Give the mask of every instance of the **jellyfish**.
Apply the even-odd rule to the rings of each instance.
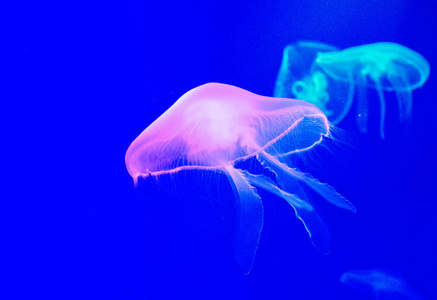
[[[430,66],[426,59],[418,53],[404,46],[394,43],[385,42],[370,44],[348,48],[341,51],[330,45],[317,42],[304,41],[285,47],[283,58],[275,89],[275,97],[294,97],[311,102],[320,108],[334,125],[338,124],[348,113],[355,96],[355,86],[358,86],[357,99],[357,126],[362,133],[367,133],[368,108],[367,89],[372,88],[377,91],[380,104],[380,117],[379,130],[381,137],[385,137],[384,131],[386,108],[384,91],[395,91],[398,102],[400,123],[410,121],[412,109],[412,90],[422,86],[429,76]]]
[[[368,296],[372,299],[403,299],[418,300],[423,298],[418,293],[411,288],[401,276],[392,271],[379,268],[374,269],[358,270],[353,270],[346,272],[341,275],[340,282],[347,285],[357,291]]]
[[[297,182],[305,185],[336,206],[354,212],[354,206],[333,188],[292,166],[290,162],[290,156],[296,153],[309,150],[330,135],[330,125],[326,117],[316,106],[304,101],[281,98],[263,97],[234,86],[216,83],[208,83],[188,91],[134,140],[128,149],[125,158],[127,169],[136,184],[139,177],[153,177],[159,184],[159,177],[163,175],[176,175],[181,171],[191,170],[201,172],[209,172],[208,180],[214,180],[214,174],[221,173],[226,175],[233,190],[237,212],[237,225],[234,245],[236,261],[246,275],[251,270],[263,225],[263,205],[257,189],[265,190],[283,199],[293,207],[296,215],[302,222],[308,233],[313,244],[322,252],[328,252],[329,244],[326,227],[316,211],[299,189],[293,190]],[[274,174],[274,178],[261,174],[255,174],[246,169],[236,168],[239,163],[249,159],[257,159],[264,169]]]
[[[366,89],[371,88],[376,89],[380,104],[380,114],[379,131],[382,139],[385,135],[384,130],[386,107],[384,91],[395,91],[399,109],[399,119],[401,123],[410,120],[412,109],[412,90],[422,86],[429,77],[430,67],[426,59],[418,53],[404,46],[394,43],[382,42],[348,48],[341,51],[331,52],[319,52],[314,62],[326,74],[334,80],[347,83],[352,83],[358,87],[357,100],[358,113],[357,114],[357,124],[361,132],[366,133],[367,129],[368,110]],[[335,120],[334,125],[341,120]],[[338,101],[338,99],[333,99],[333,101]]]
[[[339,49],[331,45],[313,41],[300,41],[295,44],[290,44],[284,49],[282,62],[275,86],[274,96],[284,98],[294,98],[307,101],[319,107],[328,118],[332,124],[338,124],[346,115],[352,103],[354,87],[352,83],[345,81],[339,81],[329,76],[315,62],[319,53],[327,53],[338,52]]]

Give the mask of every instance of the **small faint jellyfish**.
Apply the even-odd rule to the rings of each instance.
[[[209,172],[205,179],[213,182],[218,173],[226,174],[235,197],[238,218],[235,242],[235,256],[238,263],[246,274],[251,270],[263,225],[263,205],[256,189],[262,189],[282,198],[294,208],[296,215],[302,222],[309,234],[310,239],[317,249],[326,254],[329,250],[329,238],[326,227],[313,207],[307,200],[302,190],[295,187],[298,182],[302,183],[319,194],[333,205],[355,212],[354,206],[328,185],[321,182],[291,165],[291,156],[295,153],[307,150],[322,142],[323,138],[330,136],[330,126],[326,117],[316,106],[304,101],[280,98],[263,97],[230,85],[215,83],[209,83],[190,90],[185,94],[136,138],[127,151],[125,160],[128,171],[136,183],[139,176],[153,178],[159,184],[160,175],[172,174],[173,179],[181,171]],[[236,168],[243,161],[256,158],[265,170],[274,174],[274,178],[261,174],[252,174],[247,170]]]
[[[362,294],[366,295],[372,299],[390,299],[419,300],[423,298],[409,286],[401,276],[389,270],[377,269],[370,269],[368,270],[353,270],[346,272],[341,275],[340,282],[345,284]]]
[[[319,53],[329,53],[339,51],[336,47],[323,43],[312,41],[301,41],[297,43],[289,45],[284,49],[282,62],[276,83],[274,96],[284,98],[294,98],[307,101],[319,107],[333,124],[338,124],[344,117],[347,113],[352,103],[354,86],[349,82],[344,82],[335,80],[327,75],[324,71],[314,63]]]

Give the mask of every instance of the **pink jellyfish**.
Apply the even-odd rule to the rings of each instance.
[[[295,153],[308,150],[330,135],[330,125],[325,115],[315,106],[305,101],[281,98],[263,97],[234,86],[216,83],[208,83],[188,91],[135,139],[127,151],[125,160],[128,171],[136,183],[139,176],[146,177],[150,176],[158,181],[160,175],[175,174],[182,170],[193,170],[212,173],[207,177],[210,181],[216,173],[223,172],[228,178],[233,190],[237,204],[238,214],[234,256],[246,275],[251,270],[263,225],[263,205],[257,189],[263,189],[284,199],[294,208],[296,215],[303,223],[317,249],[326,254],[329,250],[329,239],[326,227],[313,207],[306,199],[305,195],[298,195],[299,191],[296,187],[296,181],[301,182],[319,194],[334,205],[355,212],[354,206],[328,185],[321,182],[291,165],[290,157]],[[256,175],[235,167],[237,163],[254,157],[276,176],[276,181],[264,175]]]

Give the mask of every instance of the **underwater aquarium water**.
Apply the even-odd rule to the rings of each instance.
[[[373,300],[368,278],[385,279],[379,286],[392,287],[386,275],[368,276],[355,270],[388,272],[424,299],[437,299],[437,156],[437,128],[436,124],[437,96],[437,11],[435,2],[427,0],[382,0],[247,1],[231,0],[181,1],[103,1],[9,2],[4,9],[2,115],[2,265],[3,276],[0,299],[196,299]],[[283,82],[296,82],[281,90],[289,100],[275,100],[274,91],[286,48],[288,65]],[[390,90],[390,80],[398,86],[426,75],[426,69],[413,54],[394,45],[401,45],[421,55],[429,64],[429,76],[404,89]],[[347,62],[348,70],[338,70],[337,62],[315,67],[317,56]],[[384,140],[380,135],[381,111],[378,81],[385,101]],[[359,130],[356,116],[367,107],[366,135]],[[375,50],[389,52],[403,58],[377,59],[374,63]],[[214,96],[210,82],[221,82],[223,97]],[[342,274],[348,274],[347,281],[370,287],[362,290],[340,281]],[[365,58],[372,71],[353,61],[352,54]],[[240,203],[254,205],[254,212],[240,212]],[[126,168],[126,152],[134,140],[138,148],[128,154],[128,172]],[[351,69],[351,82],[339,76]],[[190,166],[171,173],[175,166]],[[239,100],[225,101],[238,93]],[[296,122],[306,113],[314,115]],[[400,121],[401,110],[408,119]],[[380,42],[391,44],[380,49]],[[188,140],[190,127],[194,138]]]
[[[207,181],[216,181],[214,174],[218,172],[225,173],[233,189],[238,217],[235,242],[236,259],[245,274],[249,273],[252,267],[264,221],[264,209],[257,188],[263,189],[283,199],[294,208],[296,215],[303,223],[314,245],[323,253],[329,253],[329,234],[315,209],[296,185],[300,182],[306,185],[336,206],[355,212],[355,207],[332,188],[293,166],[289,156],[301,152],[308,151],[330,135],[330,126],[324,114],[315,106],[305,101],[281,98],[262,97],[230,85],[215,83],[208,83],[190,90],[180,98],[162,115],[142,132],[138,138],[131,144],[126,154],[126,165],[130,175],[138,182],[138,177],[153,177],[159,183],[160,175],[172,174],[173,179],[177,180],[178,172],[188,170],[213,174],[207,177]],[[235,165],[254,157],[260,162],[262,166],[273,174],[274,179],[262,174],[252,174],[250,170],[237,169]]]
[[[422,55],[404,46],[394,43],[382,42],[347,48],[340,51],[327,45],[315,42],[301,42],[295,45],[289,45],[284,51],[283,60],[276,85],[275,93],[279,98],[286,90],[290,90],[295,97],[309,101],[319,106],[330,118],[333,124],[338,124],[349,111],[354,97],[358,103],[356,117],[358,126],[361,132],[366,133],[368,120],[368,102],[367,89],[372,88],[376,90],[379,98],[380,110],[379,132],[382,139],[386,135],[384,130],[386,110],[386,103],[384,91],[395,92],[398,104],[399,118],[401,122],[410,121],[412,110],[412,91],[422,86],[427,81],[430,71],[429,63]]]

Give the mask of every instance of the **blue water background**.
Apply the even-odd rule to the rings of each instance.
[[[437,121],[435,96],[437,92],[437,5],[427,0],[373,1],[329,1],[180,1],[87,3],[83,2],[19,3],[7,18],[8,53],[4,58],[7,65],[4,111],[4,172],[6,176],[4,204],[6,282],[8,299],[69,299],[369,299],[345,288],[339,282],[340,274],[351,269],[386,268],[402,275],[411,287],[428,299],[437,299],[437,188]],[[355,125],[353,113],[337,126],[345,131],[338,143],[329,142],[304,159],[303,168],[322,181],[330,184],[357,206],[357,214],[352,214],[316,200],[317,206],[330,229],[332,237],[331,255],[325,256],[315,250],[291,208],[282,200],[262,192],[265,209],[265,225],[251,275],[243,276],[233,261],[230,237],[233,217],[230,187],[220,183],[209,196],[189,193],[195,178],[188,177],[179,191],[162,193],[145,184],[136,191],[124,163],[124,154],[132,141],[186,91],[207,82],[228,83],[262,95],[272,95],[284,47],[299,40],[318,40],[341,48],[382,41],[394,42],[410,47],[427,58],[431,66],[431,74],[424,87],[413,92],[413,118],[411,135],[405,136],[398,123],[394,95],[388,96],[386,139],[381,140],[377,131],[378,107],[376,94],[369,94],[371,112],[369,134],[360,135]]]

